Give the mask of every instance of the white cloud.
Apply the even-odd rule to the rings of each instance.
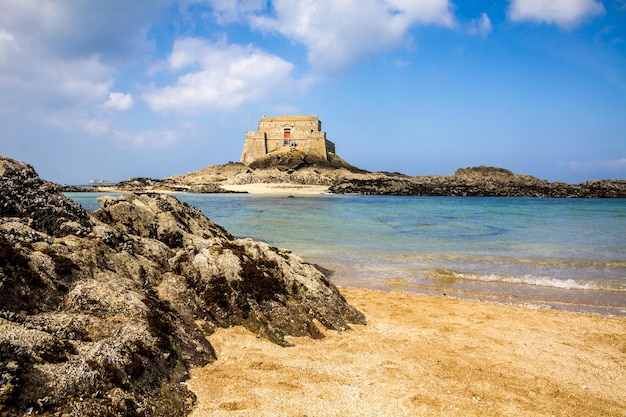
[[[128,60],[147,47],[145,36],[149,23],[156,13],[168,0],[149,1],[139,0],[129,3],[122,0],[113,0],[105,2],[88,2],[69,0],[43,1],[39,0],[1,0],[0,5],[0,92],[0,111],[19,108],[38,109],[56,112],[64,108],[69,109],[88,106],[100,107],[106,99],[115,80],[117,63]]]
[[[468,33],[474,35],[485,36],[492,31],[492,25],[490,19],[486,13],[482,13],[480,18],[471,21],[468,28]]]
[[[154,89],[143,96],[151,108],[156,111],[198,111],[209,108],[234,108],[245,102],[258,100],[288,89],[293,65],[277,56],[269,54],[251,46],[230,45],[223,42],[212,43],[196,38],[184,38],[176,41],[168,60],[169,69],[182,72],[174,85]]]
[[[104,107],[113,109],[121,111],[129,110],[134,104],[132,94],[126,94],[118,92],[113,92],[109,94],[108,100],[104,103]]]
[[[194,126],[190,124],[169,128],[155,128],[143,130],[137,130],[132,126],[124,126],[120,128],[112,119],[105,114],[94,114],[84,109],[74,109],[70,110],[46,113],[43,117],[46,125],[70,133],[78,132],[90,135],[99,140],[104,140],[115,145],[120,148],[164,148],[180,142],[196,134]]]
[[[0,41],[14,41],[14,37],[13,36],[10,32],[0,29]]]
[[[226,24],[242,20],[251,13],[262,11],[264,10],[267,4],[267,0],[208,0],[208,2],[211,6],[217,22],[221,24]]]
[[[146,36],[149,26],[162,8],[173,0],[114,0],[91,2],[71,0],[0,0],[0,110],[0,124],[31,125],[47,130],[51,127],[64,131],[61,141],[77,133],[81,138],[89,137],[121,142],[128,140],[136,144],[148,144],[147,136],[154,137],[156,142],[166,143],[175,136],[156,133],[146,135],[117,133],[116,130],[128,130],[127,126],[119,129],[115,112],[102,112],[103,108],[118,110],[130,110],[134,101],[132,95],[114,91],[113,87],[119,74],[118,67],[121,63],[132,69],[132,60],[142,61],[151,46]],[[52,134],[45,137],[56,137]]]
[[[426,0],[422,1],[406,0],[277,0],[272,3],[276,15],[249,14],[247,18],[252,27],[267,32],[277,32],[293,41],[303,44],[308,50],[308,62],[315,70],[326,72],[338,70],[361,58],[377,52],[401,45],[407,42],[407,33],[413,25],[438,25],[452,28],[456,23],[448,0]]]
[[[87,106],[102,102],[113,82],[113,68],[105,64],[96,56],[92,56],[69,59],[63,59],[48,54],[44,51],[35,51],[18,38],[12,48],[0,52],[0,89],[3,93],[0,97],[0,110],[8,108],[13,109],[23,108],[32,111],[36,109],[44,109],[57,110],[61,108],[71,108],[77,106]]]
[[[533,21],[541,23],[555,24],[564,28],[569,28],[579,25],[583,20],[605,13],[603,5],[595,0],[511,0],[509,6],[508,15],[511,20],[516,22],[525,21]]]
[[[116,131],[111,133],[111,137],[122,147],[159,148],[166,148],[182,141],[187,137],[191,136],[191,132],[188,128],[183,127],[179,129],[164,129],[150,130],[138,132]]]
[[[113,0],[93,2],[70,0],[1,0],[0,5],[0,27],[28,41],[31,46],[44,45],[51,54],[61,57],[78,57],[96,53],[106,58],[121,59],[131,57],[139,51],[149,47],[144,36],[150,24],[164,6],[174,0],[135,0],[131,2],[124,0]]]
[[[111,129],[110,121],[93,114],[83,108],[75,108],[73,109],[59,109],[58,111],[50,110],[41,115],[41,119],[44,123],[43,125],[47,130],[51,126],[55,128],[69,133],[74,132],[86,133],[90,135],[100,136],[109,134]]]

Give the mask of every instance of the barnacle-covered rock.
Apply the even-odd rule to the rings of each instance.
[[[91,214],[59,193],[56,186],[40,179],[30,166],[4,157],[0,159],[0,336],[0,417],[29,413],[41,415],[103,416],[109,415],[182,416],[190,413],[194,395],[179,383],[188,377],[189,368],[217,359],[206,336],[219,326],[241,325],[286,347],[285,335],[321,337],[320,324],[330,329],[347,329],[350,323],[365,323],[364,316],[347,302],[319,269],[291,253],[248,239],[237,239],[194,208],[168,195],[148,194],[101,198],[101,208]]]

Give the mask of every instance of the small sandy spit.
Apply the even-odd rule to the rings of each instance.
[[[215,363],[194,370],[187,386],[199,397],[193,416],[533,416],[626,416],[626,317],[614,317],[450,298],[366,289],[341,288],[342,292],[349,302],[366,314],[369,323],[341,333],[325,331],[326,337],[320,340],[305,338],[289,338],[296,347],[282,348],[240,327],[219,330],[209,338],[219,357]]]
[[[302,185],[286,183],[255,183],[253,184],[221,184],[222,188],[229,191],[242,192],[246,192],[250,194],[269,194],[292,195],[304,195],[329,194],[329,186],[319,185]]]

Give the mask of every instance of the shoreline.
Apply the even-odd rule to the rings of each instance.
[[[399,291],[420,295],[433,296],[441,296],[449,298],[454,298],[507,305],[520,306],[533,309],[549,309],[594,314],[605,316],[626,316],[626,307],[623,303],[619,305],[606,303],[606,299],[609,294],[622,301],[625,293],[594,290],[602,293],[594,299],[590,299],[585,303],[580,300],[568,299],[565,295],[571,292],[589,292],[590,290],[550,288],[552,294],[548,297],[544,296],[534,298],[531,294],[524,295],[518,292],[513,297],[511,288],[508,292],[495,290],[491,292],[487,290],[479,291],[467,291],[450,288],[423,285],[419,286],[411,286],[399,280],[391,279],[387,282],[376,285],[353,283],[344,283],[338,284],[346,287],[372,289],[388,292]],[[591,303],[597,301],[600,296],[604,302]]]
[[[220,329],[209,337],[218,357],[217,361],[204,367],[193,369],[187,386],[198,396],[193,416],[240,416],[273,415],[280,416],[479,415],[483,416],[570,415],[623,416],[626,411],[623,389],[626,384],[626,317],[601,315],[393,291],[389,292],[369,289],[344,287],[339,289],[347,300],[366,315],[369,324],[340,333],[324,330],[324,339],[289,338],[294,347],[282,348],[239,327]]]
[[[265,195],[315,195],[334,194],[330,192],[330,186],[324,185],[314,185],[283,183],[261,183],[239,184],[226,184],[220,183],[219,187],[226,191],[226,194],[231,193],[243,193]],[[195,194],[186,190],[176,190],[159,188],[129,189],[117,188],[114,186],[95,186],[90,188],[77,186],[74,190],[68,188],[63,192],[87,193],[91,192],[98,193],[125,193],[132,192],[140,194],[143,193],[157,193],[172,194],[185,193]],[[209,192],[199,194],[221,194]]]
[[[243,192],[251,194],[269,194],[292,195],[309,195],[330,194],[329,186],[319,185],[303,185],[287,183],[252,183],[250,184],[220,184],[220,187],[226,190],[236,192]]]
[[[507,184],[502,185],[503,193],[496,193],[490,188],[486,191],[479,186],[473,185],[458,185],[445,192],[446,186],[432,184],[430,179],[424,184],[404,184],[405,179],[396,184],[397,178],[393,177],[389,184],[377,184],[375,180],[370,180],[368,184],[355,185],[353,180],[333,185],[321,185],[299,184],[287,182],[263,182],[240,184],[230,184],[222,180],[210,184],[215,187],[219,186],[228,193],[270,194],[317,195],[323,194],[346,195],[383,195],[432,197],[465,197],[536,198],[555,199],[570,198],[597,199],[626,199],[626,191],[621,190],[622,184],[626,190],[626,182],[622,180],[598,180],[577,184],[554,183],[553,188],[561,185],[577,189],[569,193],[563,190],[539,191],[533,193],[520,191],[512,192]],[[175,184],[163,185],[161,180],[151,180],[157,183],[138,184],[135,188],[118,188],[119,184],[87,186],[61,186],[64,192],[100,192],[123,193],[127,192],[144,193],[148,192],[165,193],[187,193],[195,184]],[[211,194],[215,192],[200,192],[200,194]],[[417,188],[411,191],[411,187]]]

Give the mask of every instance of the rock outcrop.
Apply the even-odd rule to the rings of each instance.
[[[568,184],[561,182],[550,182],[528,175],[515,174],[508,170],[500,168],[479,166],[481,167],[458,169],[453,176],[428,176],[408,177],[383,175],[373,179],[350,179],[339,182],[330,187],[330,192],[342,194],[383,195],[423,196],[486,196],[509,197],[540,197],[563,198],[626,198],[626,180],[603,180],[589,181],[579,184]]]
[[[285,183],[303,185],[324,185],[329,186],[343,180],[355,178],[375,178],[369,172],[359,169],[349,164],[336,155],[331,155],[330,160],[292,148],[286,148],[285,150],[272,152],[256,160],[249,166],[238,163],[232,163],[210,166],[198,171],[182,175],[168,177],[163,181],[187,187],[192,191],[192,187],[207,184],[228,184],[235,185],[259,183]]]
[[[344,330],[352,323],[366,323],[363,315],[346,301],[318,268],[303,261],[295,254],[248,239],[237,239],[193,208],[168,195],[148,194],[101,198],[99,211],[89,213],[60,194],[56,186],[41,180],[29,165],[0,156],[0,396],[0,417],[26,414],[84,416],[130,415],[143,416],[180,416],[188,414],[193,404],[193,395],[180,382],[186,380],[190,366],[207,364],[217,358],[206,336],[220,326],[240,325],[281,345],[288,346],[285,335],[323,337],[322,328]]]
[[[441,176],[410,176],[395,172],[370,172],[354,167],[334,154],[329,161],[293,148],[287,148],[279,152],[273,152],[255,161],[249,166],[237,163],[210,166],[198,171],[157,180],[143,178],[124,181],[112,187],[117,190],[128,191],[170,191],[204,193],[228,192],[221,185],[241,185],[259,183],[277,183],[301,185],[317,185],[328,186],[330,192],[338,194],[428,196],[495,196],[518,197],[587,198],[626,198],[626,180],[598,180],[575,184],[568,184],[561,182],[549,182],[530,175],[515,174],[507,169],[483,166],[458,169],[453,175]]]

